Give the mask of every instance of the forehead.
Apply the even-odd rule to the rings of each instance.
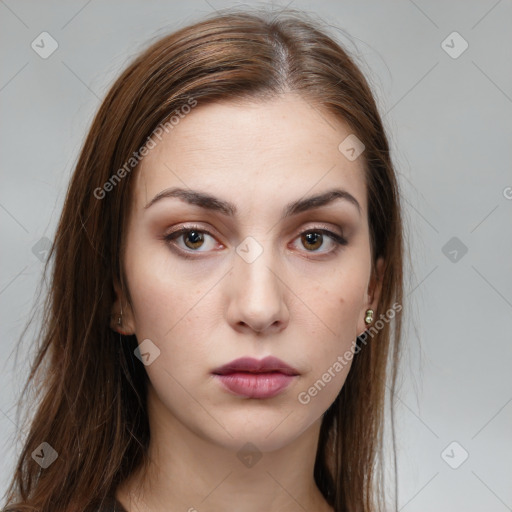
[[[269,206],[273,201],[281,203],[336,186],[342,187],[356,197],[361,206],[362,212],[366,212],[366,191],[363,156],[351,161],[337,148],[352,132],[348,124],[319,109],[295,94],[287,94],[268,101],[223,102],[198,105],[180,119],[168,133],[164,132],[161,142],[154,138],[156,145],[141,161],[134,194],[136,208],[142,208],[160,191],[175,186],[200,190],[225,198],[240,205],[262,202]]]

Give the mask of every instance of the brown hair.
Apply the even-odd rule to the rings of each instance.
[[[51,285],[45,301],[42,328],[29,377],[22,393],[23,397],[32,381],[38,401],[8,493],[6,511],[72,512],[93,510],[141,465],[148,464],[149,427],[146,408],[147,372],[134,355],[136,336],[124,336],[122,342],[109,326],[111,308],[115,298],[114,281],[125,291],[122,260],[125,227],[131,201],[135,173],[127,171],[114,183],[111,178],[147,143],[154,130],[192,100],[200,104],[237,99],[271,99],[282,92],[295,91],[322,112],[345,121],[363,143],[373,270],[378,257],[383,256],[382,292],[375,316],[380,318],[394,307],[394,313],[369,340],[364,336],[357,338],[361,349],[354,357],[352,367],[338,397],[324,414],[314,470],[316,484],[335,511],[376,511],[384,502],[383,471],[383,434],[386,382],[393,393],[395,387],[401,331],[403,243],[401,210],[397,184],[385,132],[370,86],[352,59],[318,22],[301,12],[286,10],[276,14],[232,10],[206,18],[156,41],[133,61],[112,86],[95,117],[73,174],[48,262],[53,261]],[[44,470],[33,460],[32,453],[45,441],[58,453],[58,458]],[[98,198],[99,191],[109,180],[112,185],[106,198]]]

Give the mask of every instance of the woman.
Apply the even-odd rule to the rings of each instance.
[[[385,505],[382,483],[382,438],[386,380],[394,390],[401,327],[403,239],[398,188],[384,129],[368,83],[349,56],[316,22],[292,10],[272,16],[241,11],[217,14],[159,40],[138,57],[115,82],[96,115],[74,171],[51,253],[52,281],[39,350],[29,382],[41,374],[40,399],[7,497],[5,510],[54,512],[97,511],[337,511],[377,511]]]

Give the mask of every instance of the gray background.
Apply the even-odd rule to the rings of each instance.
[[[389,134],[403,195],[405,219],[411,259],[406,278],[407,320],[401,386],[396,397],[398,416],[399,505],[401,511],[512,511],[512,384],[511,380],[512,260],[511,216],[512,212],[512,68],[512,4],[510,0],[428,2],[424,0],[317,2],[294,0],[289,7],[308,10],[340,28],[339,39],[356,57],[374,88]],[[71,172],[92,117],[113,79],[147,41],[196,20],[200,16],[236,3],[217,0],[180,2],[158,1],[27,1],[0,0],[0,49],[3,67],[0,83],[2,185],[0,191],[0,225],[3,239],[0,290],[2,368],[0,374],[0,493],[4,492],[18,446],[12,441],[17,430],[14,403],[28,370],[27,342],[16,361],[14,349],[33,302],[44,259],[44,238],[53,236]],[[58,42],[58,49],[45,60],[30,45],[45,30]],[[467,50],[453,58],[463,47],[463,39],[449,35],[456,31],[469,44]],[[461,464],[466,451],[470,456]]]

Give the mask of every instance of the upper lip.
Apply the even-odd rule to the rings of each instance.
[[[300,374],[297,370],[274,356],[268,356],[260,360],[250,357],[243,357],[232,361],[222,366],[215,369],[212,373],[218,375],[224,375],[236,372],[262,373],[277,372],[292,376]]]

